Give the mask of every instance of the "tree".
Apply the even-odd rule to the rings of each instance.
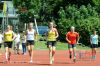
[[[99,30],[100,24],[100,0],[13,0],[14,2],[15,8],[19,9],[18,10],[18,12],[16,13],[20,14],[20,21],[24,23],[24,22],[27,23],[33,20],[34,16],[34,15],[38,15],[37,18],[39,21],[44,22],[45,22],[46,25],[49,21],[55,20],[55,22],[57,25],[57,27],[61,36],[60,38],[63,40],[65,40],[65,35],[68,30],[69,32],[69,30],[71,26],[74,26],[79,29],[75,29],[80,33],[80,35],[84,41],[83,43],[87,44],[90,42],[86,40],[89,40],[89,36],[91,33],[91,31],[95,29],[99,31],[98,32],[100,32],[100,28]],[[100,33],[97,33],[99,34],[100,34]]]
[[[93,7],[89,4],[90,5],[85,6],[83,5],[79,7],[81,8],[79,8],[74,5],[70,6],[72,5],[67,6],[65,10],[59,10],[59,19],[57,24],[58,26],[58,30],[61,32],[59,32],[61,36],[60,39],[61,40],[65,40],[66,35],[66,31],[67,33],[69,31],[71,26],[75,26],[76,27],[76,31],[79,32],[80,36],[80,42],[86,45],[89,45],[90,40],[89,42],[90,36],[93,30],[97,30],[99,35],[100,35],[100,28],[99,30],[100,24],[100,19],[98,14],[95,8]],[[64,11],[65,13],[66,14],[63,13]],[[64,14],[65,17],[63,17]]]

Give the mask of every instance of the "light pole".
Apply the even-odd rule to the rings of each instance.
[[[37,15],[34,15],[34,19],[36,30],[37,34],[39,35],[37,23],[36,18]]]

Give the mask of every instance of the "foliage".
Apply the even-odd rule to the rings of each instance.
[[[67,6],[65,10],[61,9],[60,9],[58,13],[59,13],[59,20],[57,21],[60,21],[56,24],[58,24],[58,28],[60,32],[60,34],[64,37],[60,39],[64,40],[66,36],[65,37],[66,32],[68,32],[71,26],[75,26],[76,27],[76,31],[79,32],[80,36],[80,42],[85,43],[83,44],[88,44],[89,42],[90,35],[91,35],[93,30],[97,30],[99,35],[100,35],[100,28],[99,30],[100,24],[100,19],[97,12],[96,11],[94,7],[91,7],[91,5],[83,6],[85,5],[80,6],[80,8],[76,7],[78,6],[72,5],[73,6],[69,5],[70,6]]]
[[[14,2],[15,8],[19,9],[18,10],[18,12],[17,12],[20,16],[20,22],[27,23],[31,21],[32,22],[34,22],[34,17],[38,19],[37,20],[47,25],[48,22],[52,20],[55,20],[55,22],[57,25],[58,30],[60,35],[61,35],[60,39],[63,40],[65,40],[65,36],[66,32],[68,32],[71,26],[75,26],[76,27],[76,31],[78,31],[79,32],[81,37],[79,38],[83,40],[80,42],[82,42],[86,44],[90,43],[89,42],[89,37],[92,31],[92,30],[96,29],[97,30],[99,35],[100,35],[100,28],[99,30],[100,24],[100,0],[13,0]],[[33,16],[36,15],[38,16]],[[23,11],[24,10],[26,11]]]

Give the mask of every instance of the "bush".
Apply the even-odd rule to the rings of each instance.
[[[58,13],[59,13],[59,19],[57,25],[58,23],[58,30],[61,32],[59,32],[61,36],[60,35],[60,40],[65,40],[66,35],[65,37],[66,32],[68,32],[71,26],[75,26],[76,27],[76,31],[79,32],[80,36],[80,42],[86,45],[89,45],[90,41],[89,38],[90,40],[90,35],[91,35],[93,30],[97,30],[99,35],[100,35],[100,28],[99,30],[100,24],[100,19],[97,12],[96,13],[95,7],[93,7],[90,5],[85,6],[83,5],[79,7],[81,8],[76,7],[78,6],[73,5],[69,5],[65,10],[61,8]]]

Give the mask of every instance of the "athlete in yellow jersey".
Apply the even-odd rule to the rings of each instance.
[[[47,43],[49,50],[50,63],[51,65],[54,61],[54,57],[56,46],[55,48],[56,42],[57,37],[58,39],[58,32],[56,28],[54,28],[54,26],[53,22],[50,22],[49,26],[50,28],[48,32],[47,33]]]
[[[53,30],[49,30],[48,35],[48,41],[56,41],[56,32],[55,34],[56,29],[54,27]]]
[[[12,43],[14,35],[14,33],[11,29],[9,24],[7,27],[7,29],[4,33],[4,44],[6,51],[5,55],[6,57],[6,61],[10,61],[10,57],[11,53]]]

